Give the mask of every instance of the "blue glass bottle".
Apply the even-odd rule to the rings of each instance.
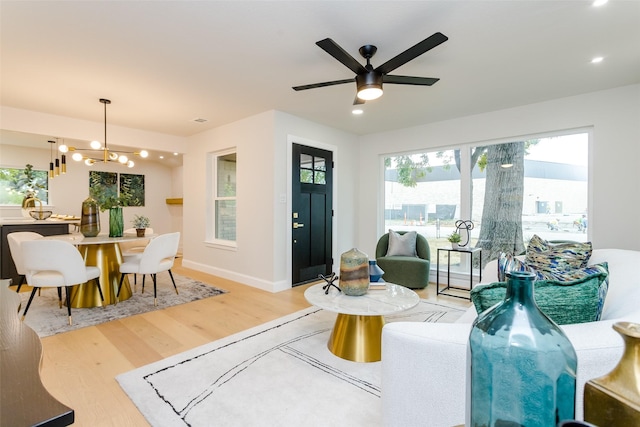
[[[577,357],[573,347],[561,329],[536,306],[534,295],[535,274],[528,272],[508,272],[507,285],[505,300],[480,314],[474,323],[469,338],[467,368],[467,426],[477,427],[510,426],[543,427],[556,426],[560,421],[574,419],[575,405]]]

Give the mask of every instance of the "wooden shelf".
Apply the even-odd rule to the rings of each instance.
[[[173,205],[182,205],[183,203],[183,198],[167,198],[166,200],[166,204]]]

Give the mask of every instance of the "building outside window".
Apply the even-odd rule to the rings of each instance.
[[[213,233],[216,242],[225,245],[235,245],[237,224],[236,215],[236,171],[237,159],[235,149],[213,154],[212,159],[214,188],[213,203],[214,210]]]
[[[387,156],[384,160],[385,168],[385,230],[414,230],[426,237],[429,242],[434,269],[438,247],[450,247],[447,236],[454,231],[456,220],[473,220],[474,228],[471,232],[470,247],[483,247],[483,265],[503,252],[523,253],[529,240],[535,234],[547,240],[587,241],[588,213],[588,132],[571,134],[492,143],[480,146],[453,147],[447,150]],[[452,270],[468,271],[468,266],[458,264],[461,258],[454,253],[452,259]],[[446,265],[446,258],[440,263]]]

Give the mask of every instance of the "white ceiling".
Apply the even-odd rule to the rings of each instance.
[[[108,123],[186,137],[272,108],[360,135],[379,132],[631,84],[640,83],[640,1],[612,1],[600,8],[593,7],[589,1],[270,1],[0,1],[1,34],[1,104],[6,106],[101,122],[104,109],[98,98],[109,98]],[[365,104],[363,116],[352,116],[355,83],[295,92],[292,86],[354,77],[352,72],[314,44],[329,36],[363,64],[357,48],[372,43],[379,49],[371,64],[375,67],[437,31],[449,36],[448,41],[394,71],[393,74],[435,77],[442,79],[432,87],[385,85],[383,98]],[[594,56],[604,56],[601,64],[589,63]],[[207,119],[207,123],[194,123],[195,118]]]

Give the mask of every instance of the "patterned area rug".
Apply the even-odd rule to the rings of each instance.
[[[42,289],[41,296],[35,295],[24,322],[33,329],[41,338],[134,315],[144,313],[219,295],[228,292],[223,290],[183,276],[173,274],[179,294],[176,294],[168,274],[164,273],[157,276],[157,283],[158,305],[154,307],[153,298],[153,283],[151,278],[147,277],[144,295],[141,291],[141,276],[139,276],[137,290],[130,298],[115,305],[109,305],[104,308],[99,307],[91,308],[72,308],[73,325],[69,326],[66,305],[59,309],[57,292],[56,288]],[[21,317],[31,292],[21,292],[22,303],[20,313]]]
[[[312,307],[293,314],[129,372],[115,378],[152,426],[339,426],[376,426],[381,424],[381,363],[356,363],[338,358],[328,350],[327,343],[336,317],[333,313]],[[453,322],[463,314],[463,309],[423,301],[414,308],[399,315],[386,317],[386,321]]]

